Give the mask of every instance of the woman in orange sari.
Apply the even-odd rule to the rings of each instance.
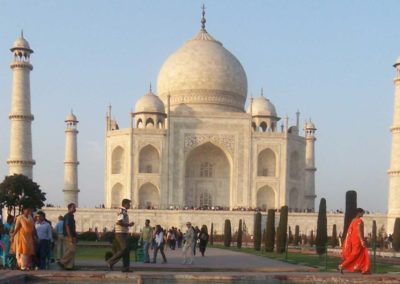
[[[17,260],[20,266],[21,270],[28,270],[31,263],[31,259],[34,254],[35,248],[34,243],[34,239],[36,234],[34,225],[34,221],[32,217],[32,208],[24,208],[23,213],[17,217],[15,225],[14,233],[11,239],[15,250]]]
[[[357,208],[356,217],[352,221],[348,229],[347,233],[342,249],[342,254],[343,262],[337,267],[342,274],[344,269],[345,269],[351,272],[359,271],[363,274],[369,274],[371,267],[368,251],[364,237],[364,224],[361,218],[365,211],[361,208]]]

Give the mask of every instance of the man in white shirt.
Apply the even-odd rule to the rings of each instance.
[[[115,227],[115,238],[119,245],[119,250],[107,261],[109,270],[112,270],[114,265],[122,258],[123,260],[123,265],[122,272],[130,272],[129,265],[130,267],[130,261],[129,257],[130,251],[128,244],[129,228],[133,226],[135,222],[129,222],[129,217],[127,211],[130,207],[131,201],[128,199],[122,199],[122,206],[119,210],[117,217],[117,221]]]
[[[194,234],[194,230],[190,222],[187,222],[186,224],[187,230],[185,234],[184,235],[183,256],[184,257],[183,264],[193,264],[193,250]],[[188,255],[189,253],[189,257]]]
[[[50,224],[45,219],[45,213],[42,211],[37,212],[37,214],[38,219],[35,224],[35,228],[37,233],[39,243],[37,249],[37,254],[39,265],[39,269],[46,269],[47,267],[47,260],[50,254],[50,247],[52,239],[52,229]]]

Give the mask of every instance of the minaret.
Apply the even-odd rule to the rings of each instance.
[[[11,111],[9,118],[11,122],[10,135],[10,148],[9,159],[6,161],[9,166],[9,175],[22,174],[32,179],[33,171],[33,166],[35,162],[32,157],[32,141],[31,124],[35,116],[31,115],[30,82],[30,71],[34,70],[30,62],[30,56],[33,52],[28,43],[24,38],[21,31],[21,36],[14,42],[13,46],[10,50],[13,54],[13,60],[10,66],[13,72]]]
[[[79,163],[77,157],[77,136],[78,132],[77,127],[78,122],[76,117],[71,110],[71,114],[67,116],[65,121],[66,123],[65,138],[66,136],[65,149],[64,174],[64,203],[66,207],[70,203],[75,203],[78,207],[78,195],[79,191],[78,186],[78,167]]]
[[[394,99],[394,104],[393,123],[391,129],[392,136],[391,153],[391,160],[390,169],[388,170],[389,182],[388,210],[388,215],[394,217],[398,217],[400,214],[400,56],[394,65],[393,65],[396,69],[396,76],[394,79],[395,90]],[[390,230],[390,225],[388,221],[388,232],[394,232]]]
[[[315,209],[315,197],[316,199],[315,190],[315,174],[316,170],[315,163],[315,140],[316,142],[315,134],[316,128],[314,124],[310,121],[305,123],[305,138],[306,142],[305,157],[305,197],[307,204],[308,209]]]

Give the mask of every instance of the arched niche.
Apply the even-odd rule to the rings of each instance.
[[[276,176],[276,158],[275,153],[270,149],[268,148],[263,150],[258,154],[257,165],[257,176]]]
[[[139,173],[159,173],[160,171],[160,157],[158,152],[156,148],[153,146],[149,144],[141,149],[140,151],[139,158]]]
[[[275,204],[275,192],[270,186],[266,185],[258,189],[256,199],[256,203],[257,207],[263,210],[273,209],[276,207]]]
[[[122,174],[124,171],[124,150],[121,146],[117,146],[112,152],[112,154],[111,158],[112,162],[111,173],[114,174]]]
[[[156,209],[160,207],[160,196],[159,191],[155,185],[149,182],[142,185],[139,190],[139,208],[144,209]]]

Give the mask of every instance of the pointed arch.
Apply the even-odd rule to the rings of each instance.
[[[208,206],[215,206],[230,207],[230,191],[231,187],[230,183],[231,171],[231,164],[228,156],[223,149],[210,142],[206,142],[191,150],[186,157],[185,163],[186,163],[185,187],[184,198],[185,206],[193,207]]]
[[[111,173],[114,174],[120,174],[124,173],[124,150],[121,146],[117,146],[112,152],[111,159],[111,164],[112,162],[111,169]]]
[[[264,121],[260,123],[260,127],[262,131],[262,132],[266,132],[267,130],[267,123]]]
[[[289,167],[289,174],[290,178],[294,179],[298,179],[300,176],[299,172],[300,170],[300,162],[299,153],[296,151],[295,151],[290,154]]]
[[[144,128],[144,126],[143,122],[141,118],[140,117],[137,121],[136,126],[138,128]]]
[[[158,150],[152,145],[148,144],[148,145],[144,147],[140,150],[139,157],[139,173],[160,173],[160,156]]]
[[[160,194],[158,188],[153,184],[149,182],[148,182],[144,184],[139,188],[139,208],[144,209],[155,209],[160,208]]]
[[[300,208],[299,207],[299,193],[298,191],[295,187],[291,189],[289,193],[289,208],[294,209]]]
[[[113,208],[117,208],[121,206],[121,202],[123,198],[123,186],[121,183],[117,183],[112,187],[111,194],[111,207]]]
[[[264,210],[272,209],[276,208],[275,203],[275,192],[270,186],[266,185],[258,189],[256,199],[256,204],[257,208]]]
[[[145,124],[146,128],[150,127],[148,128],[154,127],[154,120],[152,118],[148,118],[146,121],[146,126]]]
[[[276,156],[274,152],[269,148],[263,150],[258,154],[257,167],[257,176],[276,176]]]

